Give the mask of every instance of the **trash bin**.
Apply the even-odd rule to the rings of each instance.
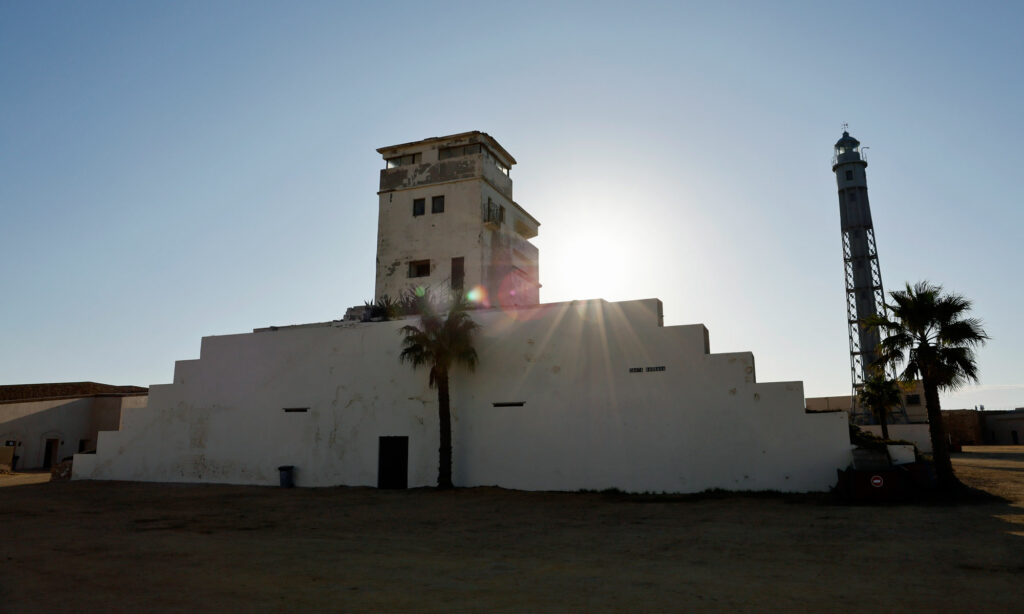
[[[280,487],[285,488],[294,488],[294,474],[295,466],[282,466],[278,467],[280,475]]]

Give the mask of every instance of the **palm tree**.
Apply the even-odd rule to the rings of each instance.
[[[896,382],[886,377],[883,371],[872,368],[872,372],[864,382],[858,394],[858,401],[864,406],[870,409],[881,425],[882,439],[889,440],[887,416],[891,408],[900,404],[901,400],[901,394]]]
[[[969,381],[978,382],[978,373],[974,350],[989,338],[978,319],[965,316],[971,309],[971,301],[958,294],[944,294],[941,286],[922,281],[911,287],[908,282],[905,290],[890,292],[893,304],[887,304],[891,317],[875,316],[866,320],[864,325],[880,328],[885,338],[880,344],[876,365],[905,365],[900,377],[906,381],[921,380],[924,389],[935,467],[940,488],[949,491],[961,485],[953,473],[947,439],[943,427],[939,394],[940,390],[955,390]]]
[[[420,326],[407,325],[398,330],[403,336],[400,362],[410,362],[414,369],[424,365],[429,366],[429,387],[438,389],[438,403],[440,434],[438,488],[452,488],[452,455],[449,374],[452,365],[461,364],[467,366],[471,371],[475,369],[478,359],[472,340],[473,333],[480,326],[467,314],[467,304],[459,297],[454,297],[446,315],[442,315],[429,297],[425,295],[420,302]]]

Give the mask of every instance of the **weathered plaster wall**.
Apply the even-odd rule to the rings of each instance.
[[[483,283],[493,306],[534,305],[539,304],[539,253],[536,247],[516,231],[517,224],[535,229],[533,219],[515,203],[486,184],[481,184],[482,205],[481,216],[485,213],[489,202],[505,207],[505,219],[503,223],[481,233],[483,249]]]
[[[465,264],[464,288],[468,289],[478,285],[486,289],[488,296],[496,299],[504,294],[502,304],[538,304],[539,256],[537,248],[515,230],[518,225],[536,232],[536,224],[520,207],[484,181],[474,180],[419,186],[404,190],[381,193],[379,199],[377,260],[375,296],[397,296],[411,286],[447,287],[451,280],[451,258],[463,256]],[[505,222],[496,227],[484,226],[489,201],[505,208]],[[426,259],[432,261],[429,277],[409,278],[408,262]],[[444,195],[445,212],[431,213],[431,197]],[[421,198],[425,200],[424,215],[413,216],[413,201]]]
[[[418,187],[413,189],[380,194],[379,201],[377,268],[375,297],[386,295],[397,297],[412,285],[439,287],[449,285],[451,273],[451,258],[465,257],[465,289],[482,283],[481,236],[484,231],[480,211],[481,194],[479,182],[461,182]],[[408,262],[425,259],[432,261],[429,277],[409,278]],[[431,214],[431,197],[445,195],[445,212]],[[413,216],[413,201],[419,198],[425,199],[425,214],[420,216]]]
[[[659,327],[659,300],[614,303],[592,301],[544,305],[530,309],[477,311],[473,316],[482,326],[476,341],[481,363],[475,373],[457,370],[452,379],[454,478],[458,486],[491,485],[532,490],[621,489],[629,491],[695,492],[710,488],[798,491],[827,489],[835,480],[835,469],[848,465],[850,452],[845,413],[805,414],[800,382],[756,383],[751,353],[707,354],[704,326]],[[121,431],[101,433],[98,454],[75,456],[75,478],[276,484],[278,465],[296,465],[296,481],[301,486],[376,485],[379,436],[409,436],[409,486],[431,486],[436,480],[438,439],[436,392],[427,388],[427,373],[398,363],[401,321],[297,328],[203,339],[199,360],[178,361],[173,384],[151,387],[149,407],[124,411]],[[309,411],[285,413],[282,409],[304,407]],[[511,401],[522,406],[494,407]]]

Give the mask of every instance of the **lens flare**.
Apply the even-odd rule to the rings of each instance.
[[[470,290],[465,297],[471,302],[486,307],[490,306],[487,295],[486,289],[478,285]]]
[[[524,287],[524,279],[515,273],[510,273],[504,277],[499,285],[497,297],[490,297],[494,303],[501,308],[506,315],[513,320],[520,321],[531,320],[541,316],[543,312],[538,305],[530,300],[529,289]]]

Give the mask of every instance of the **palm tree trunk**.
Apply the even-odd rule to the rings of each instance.
[[[440,432],[439,465],[437,487],[441,489],[448,489],[453,488],[452,477],[452,447],[449,384],[447,371],[439,374],[437,383],[438,387],[439,424]]]
[[[950,492],[961,485],[955,475],[951,464],[949,448],[942,419],[938,389],[935,383],[928,377],[922,377],[927,412],[929,420],[929,427],[933,450],[933,459],[938,481],[938,486],[942,491]]]
[[[887,408],[881,408],[878,413],[878,416],[881,427],[881,432],[883,440],[890,440],[888,429],[887,418]]]

